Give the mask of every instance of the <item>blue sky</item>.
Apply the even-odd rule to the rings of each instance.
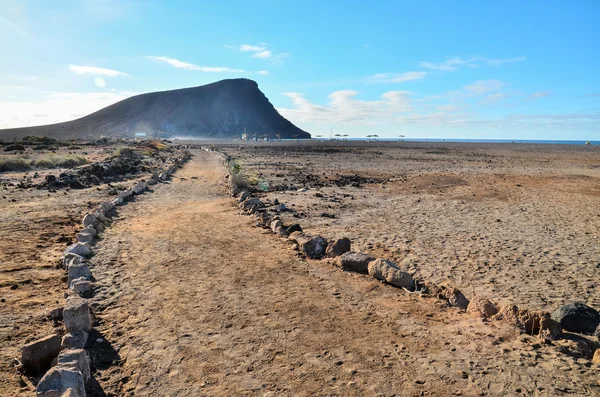
[[[337,133],[360,137],[373,133],[384,137],[447,138],[572,139],[600,140],[600,1],[391,1],[128,1],[124,0],[38,1],[0,0],[0,128],[44,124],[76,118],[137,93],[201,85],[227,78],[246,77],[257,81],[262,91],[285,117],[315,135]]]

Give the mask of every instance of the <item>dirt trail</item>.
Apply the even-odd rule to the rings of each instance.
[[[594,369],[583,366],[577,358],[556,354],[554,349],[522,336],[504,324],[482,322],[445,306],[442,301],[421,298],[378,283],[369,277],[344,272],[324,262],[300,260],[282,240],[251,225],[250,219],[238,214],[225,190],[221,160],[216,154],[197,151],[194,158],[174,176],[173,183],[156,186],[154,193],[143,195],[120,210],[120,217],[98,242],[93,270],[98,286],[94,301],[99,341],[90,350],[97,370],[94,375],[101,389],[95,395],[178,396],[220,395],[386,395],[561,395],[568,392],[591,394]]]

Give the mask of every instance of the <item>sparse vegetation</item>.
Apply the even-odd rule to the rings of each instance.
[[[134,154],[134,149],[127,147],[121,147],[117,149],[114,154],[115,156],[124,157],[132,157]]]
[[[21,157],[17,158],[0,158],[0,172],[21,171],[25,171],[31,169],[31,160],[26,159]]]
[[[65,156],[51,156],[37,160],[34,164],[37,168],[70,168],[89,163],[85,157],[76,155],[67,155]]]
[[[25,149],[25,147],[23,145],[19,144],[13,144],[6,146],[4,149],[4,151],[8,152],[9,151],[24,151]]]

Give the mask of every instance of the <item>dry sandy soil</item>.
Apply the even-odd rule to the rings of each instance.
[[[322,142],[320,147],[312,143],[254,142],[243,145],[231,145],[222,149],[239,161],[244,174],[270,187],[264,198],[284,202],[293,212],[282,213],[288,223],[296,222],[312,232],[331,238],[348,236],[356,249],[374,252],[394,260],[415,276],[438,283],[447,282],[456,286],[468,297],[483,296],[498,302],[512,302],[526,307],[551,311],[569,301],[581,301],[600,309],[600,146],[388,142],[382,143]],[[355,177],[376,179],[378,183],[362,183],[360,188],[349,185]],[[320,216],[324,213],[335,215],[334,219]],[[305,192],[296,192],[301,188],[310,188]]]
[[[556,348],[574,342],[568,338],[547,346],[502,322],[484,322],[432,298],[425,299],[382,284],[366,276],[344,272],[326,262],[301,259],[284,240],[254,226],[250,218],[239,215],[226,191],[223,162],[217,154],[194,150],[195,157],[176,173],[172,182],[161,184],[120,209],[117,219],[96,244],[92,270],[97,282],[92,303],[97,322],[88,347],[94,367],[94,381],[87,395],[193,396],[206,395],[377,395],[381,396],[456,395],[520,396],[593,395],[600,393],[599,367],[580,355],[560,353]],[[393,258],[418,276],[449,280],[469,297],[486,289],[491,297],[527,301],[529,307],[551,307],[566,300],[578,299],[598,308],[598,292],[588,286],[597,284],[600,156],[597,147],[573,152],[545,148],[526,151],[437,145],[424,148],[348,148],[335,145],[322,152],[273,145],[267,149],[230,147],[223,150],[242,159],[244,171],[272,187],[287,185],[295,189],[264,194],[280,200],[296,211],[298,221],[305,229],[332,237],[348,234],[358,248]],[[89,201],[102,200],[93,190],[50,200],[33,191],[29,200],[3,201],[0,276],[0,316],[0,395],[33,395],[32,388],[11,368],[24,341],[51,333],[52,325],[41,313],[61,301],[63,273],[52,267],[66,243],[53,240],[43,233],[71,236]],[[355,187],[328,186],[302,193],[294,190],[316,182],[307,174],[314,174],[320,181],[337,180],[342,175],[357,174],[382,181]],[[319,217],[323,211],[335,215],[335,219]],[[53,224],[63,216],[65,226]]]

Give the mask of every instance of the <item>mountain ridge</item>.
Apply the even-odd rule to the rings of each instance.
[[[201,86],[146,93],[130,97],[75,120],[53,124],[0,130],[0,138],[20,138],[30,135],[40,135],[63,139],[95,139],[103,137],[133,138],[136,133],[154,137],[171,138],[179,136],[194,138],[227,138],[240,137],[245,129],[248,134],[267,135],[274,139],[279,133],[282,138],[310,138],[310,134],[296,126],[279,114],[253,80],[241,78],[223,80]]]

